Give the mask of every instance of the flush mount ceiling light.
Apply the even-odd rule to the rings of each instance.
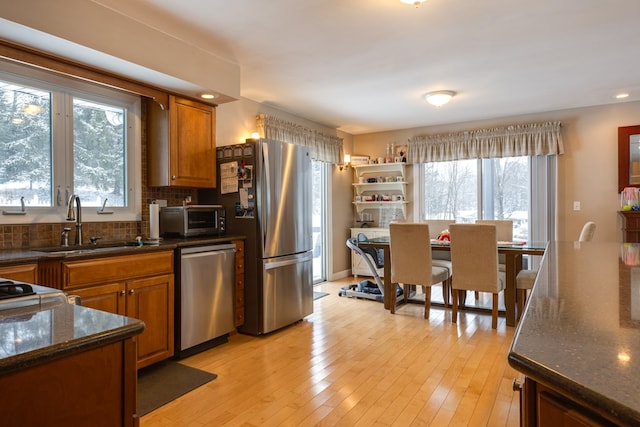
[[[444,90],[442,91],[436,91],[425,94],[425,100],[429,103],[435,106],[439,107],[449,102],[456,93],[453,91]]]
[[[204,99],[214,99],[216,95],[208,93],[204,93],[199,96]]]
[[[420,6],[420,4],[426,1],[427,0],[400,0],[402,3],[407,4],[414,5],[416,8]]]

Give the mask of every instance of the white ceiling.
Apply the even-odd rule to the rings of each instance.
[[[621,91],[631,94],[625,101],[640,101],[640,0],[428,0],[418,8],[392,0],[95,0],[94,1],[184,41],[238,64],[241,71],[241,96],[353,134],[444,124],[620,102],[613,97]],[[438,108],[426,104],[421,96],[429,90],[454,90],[458,93],[448,105]]]

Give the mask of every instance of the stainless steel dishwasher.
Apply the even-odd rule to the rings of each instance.
[[[234,330],[234,313],[235,256],[236,248],[235,243],[189,247],[179,249],[179,259],[180,279],[176,291],[176,305],[175,352],[177,357],[184,357],[227,341],[228,333]]]

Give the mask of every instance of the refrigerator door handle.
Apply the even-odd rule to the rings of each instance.
[[[313,255],[312,252],[307,252],[302,257],[290,258],[285,260],[270,262],[266,263],[264,268],[267,270],[283,267],[284,266],[296,264],[313,259]]]

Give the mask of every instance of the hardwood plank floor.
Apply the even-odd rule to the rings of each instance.
[[[430,320],[423,319],[423,306],[416,304],[402,305],[393,316],[384,310],[381,303],[337,296],[339,288],[363,279],[348,278],[340,281],[323,283],[315,288],[330,294],[314,302],[314,313],[295,325],[266,336],[255,337],[238,334],[230,336],[230,342],[180,361],[185,364],[218,374],[218,378],[141,418],[140,427],[171,426],[482,426],[519,426],[519,395],[511,389],[512,379],[520,375],[507,364],[507,354],[515,329],[506,326],[504,318],[500,316],[497,330],[491,330],[491,315],[462,311],[457,324],[451,323],[451,310],[432,306]]]

